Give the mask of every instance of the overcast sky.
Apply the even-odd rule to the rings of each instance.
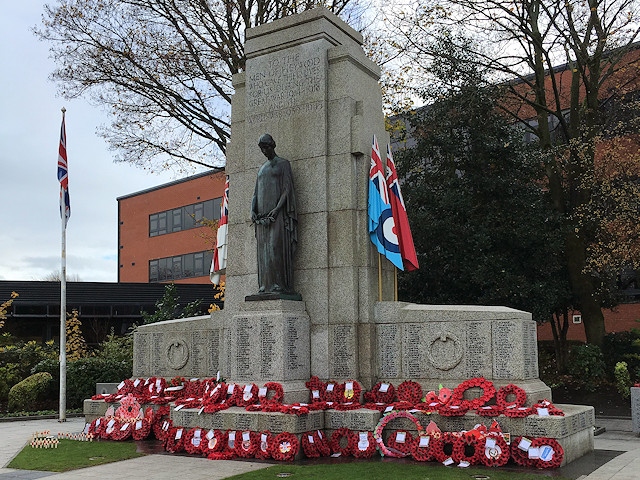
[[[40,280],[61,268],[61,224],[59,212],[59,184],[57,180],[57,156],[62,107],[66,107],[66,123],[71,215],[66,231],[67,253],[67,275],[85,281],[117,282],[117,198],[176,179],[172,173],[154,174],[120,163],[113,163],[114,152],[109,151],[105,142],[96,135],[96,126],[108,123],[100,108],[92,106],[85,100],[66,101],[56,95],[56,85],[47,78],[55,66],[49,56],[49,46],[32,35],[31,28],[40,23],[44,0],[4,1],[0,21],[0,161],[2,165],[3,178],[0,197],[5,209],[0,235],[0,280]]]

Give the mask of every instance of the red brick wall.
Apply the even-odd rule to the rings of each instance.
[[[603,310],[605,318],[605,328],[607,333],[626,331],[636,328],[640,328],[640,303],[633,303],[629,304],[622,304],[612,310],[606,309]],[[573,324],[570,315],[570,323],[567,335],[567,340],[586,341],[583,324]],[[538,326],[537,331],[538,340],[553,340],[552,330],[549,322]],[[581,312],[573,312],[578,315]]]
[[[208,250],[212,250],[215,242],[213,231],[207,227],[195,228],[153,237],[149,237],[149,215],[167,210],[222,197],[224,192],[225,174],[223,171],[178,181],[118,199],[119,235],[118,256],[119,271],[118,282],[149,282],[149,260]],[[211,282],[207,276],[176,280],[175,283],[198,283],[203,284]]]

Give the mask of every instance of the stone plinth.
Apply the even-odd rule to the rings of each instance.
[[[228,379],[241,383],[255,383],[261,385],[270,381],[282,383],[285,391],[285,399],[287,403],[302,402],[308,399],[308,392],[304,384],[310,378],[310,323],[304,302],[287,300],[245,301],[227,327],[225,334],[228,339],[227,350]]]
[[[633,433],[640,436],[640,387],[631,387],[631,401],[632,423],[632,429]]]
[[[513,382],[527,392],[527,405],[532,404],[539,400],[551,398],[551,391],[538,377],[538,366],[536,326],[529,313],[505,307],[421,305],[398,302],[380,302],[375,305],[374,315],[376,332],[376,377],[396,384],[407,378],[420,382],[425,390],[437,390],[439,384],[453,388],[467,379],[482,376],[494,382],[496,388]]]
[[[147,378],[152,376],[196,378],[215,377],[217,371],[221,370],[220,357],[223,350],[223,329],[225,312],[215,312],[211,315],[166,321],[152,324],[139,326],[134,335],[134,353],[133,376],[139,378]]]

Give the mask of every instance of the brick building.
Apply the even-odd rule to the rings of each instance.
[[[118,282],[133,282],[150,283],[161,282],[210,284],[209,274],[215,241],[215,232],[211,227],[203,224],[203,220],[219,219],[221,200],[224,192],[225,174],[223,169],[214,169],[192,176],[117,198],[118,204]]]

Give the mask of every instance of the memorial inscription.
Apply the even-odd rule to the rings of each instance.
[[[379,369],[381,377],[385,379],[399,377],[400,375],[400,366],[399,357],[401,353],[398,344],[399,327],[395,324],[386,324],[377,326],[377,340],[379,356]]]
[[[249,319],[245,317],[237,317],[236,320],[237,323],[236,328],[237,362],[238,374],[240,375],[249,374],[251,363],[250,359],[251,349],[251,327],[249,323]]]
[[[262,62],[262,69],[248,73],[246,82],[247,102],[247,109],[253,111],[275,111],[293,107],[308,102],[308,98],[319,94],[324,90],[325,66],[324,57],[317,49],[310,51],[298,48],[265,56]]]

